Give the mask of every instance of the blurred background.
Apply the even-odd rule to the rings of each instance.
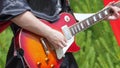
[[[103,21],[91,27],[84,31],[77,34],[76,37],[76,42],[81,48],[82,49],[78,52],[74,53],[74,55],[79,66],[79,68],[120,68],[120,48],[117,43],[112,31],[111,27],[108,21]],[[103,8],[104,7],[103,2],[103,0],[70,0],[71,4],[71,6],[74,12],[81,13],[93,13],[97,12]],[[13,35],[9,26],[5,31],[0,34],[0,68],[4,68],[6,57],[11,41]]]

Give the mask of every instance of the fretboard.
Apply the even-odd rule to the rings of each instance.
[[[98,12],[86,19],[71,26],[69,28],[72,35],[73,36],[79,32],[84,30],[95,24],[104,19],[113,13],[114,13],[112,9],[108,7],[106,8],[105,9]],[[115,6],[120,7],[120,2],[119,1],[114,4]]]
[[[71,26],[69,28],[71,32],[72,36],[73,36],[79,32],[84,30],[95,24],[109,16],[111,14],[110,9],[111,8],[107,8],[103,10],[98,12],[95,14],[86,19]]]

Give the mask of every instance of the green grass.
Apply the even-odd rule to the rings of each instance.
[[[78,33],[76,36],[76,42],[81,48],[82,49],[78,52],[74,53],[75,58],[79,66],[79,68],[120,68],[120,48],[117,43],[112,31],[109,23],[107,22],[109,21],[103,21],[99,23],[82,32]],[[103,4],[102,0],[70,0],[71,2],[71,7],[72,7],[74,12],[85,13],[92,13],[96,12],[100,10],[104,7]],[[9,46],[9,45],[11,42],[11,38],[13,35],[11,32],[10,28],[8,28],[8,29],[1,33],[0,36],[0,68],[4,68],[5,62],[6,57]]]
[[[6,56],[10,45],[11,41],[13,35],[10,28],[8,27],[7,29],[0,34],[0,68],[4,68],[5,64]]]
[[[77,34],[76,38],[76,42],[79,46],[80,44],[81,50],[79,52],[75,53],[74,54],[74,55],[76,58],[78,64],[80,68],[120,68],[120,49],[117,43],[112,31],[109,23],[107,22],[109,21],[103,21],[99,23],[82,32]],[[71,6],[73,7],[73,11],[75,12],[84,13],[94,13],[100,10],[104,7],[103,5],[103,1],[101,0],[73,0],[75,1],[71,0],[70,0],[71,2]]]

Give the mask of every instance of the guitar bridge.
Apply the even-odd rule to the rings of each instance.
[[[49,54],[49,50],[46,43],[44,38],[40,38],[41,43],[43,44],[43,48],[44,48],[46,54]]]

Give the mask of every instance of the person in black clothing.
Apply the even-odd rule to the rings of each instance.
[[[73,14],[73,13],[69,5],[69,0],[0,0],[0,23],[2,23],[2,21],[10,21],[14,22],[10,25],[15,36],[17,32],[20,28],[22,28],[29,31],[41,36],[45,37],[55,48],[62,48],[66,46],[66,42],[67,42],[62,33],[59,32],[53,29],[40,21],[39,18],[44,19],[48,21],[53,22],[59,20],[59,14],[62,12],[67,12]],[[10,48],[8,52],[5,68],[26,68],[27,66],[24,61],[23,56],[25,54],[21,54],[22,52],[23,51],[18,51],[17,56],[14,56],[14,37],[13,39]],[[72,54],[73,53],[66,53],[64,59],[63,57],[63,62],[61,63],[60,68],[78,68],[78,66]],[[113,15],[108,17],[108,19],[115,19],[119,18],[119,16],[120,8],[113,5],[112,5],[113,3],[107,6],[110,7],[114,10],[114,14]],[[50,33],[52,34],[49,34]]]

